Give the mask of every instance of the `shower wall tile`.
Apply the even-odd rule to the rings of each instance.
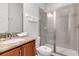
[[[47,42],[47,29],[44,28],[47,27],[47,13],[45,11],[40,8],[39,10],[40,14],[40,25],[39,23],[40,27],[39,25],[40,29],[40,40],[41,42],[40,41],[41,45],[45,45]]]
[[[47,19],[47,42],[48,44],[52,44],[53,46],[53,44],[54,40],[53,42],[54,38],[53,35],[54,37],[54,23],[53,16],[49,17]]]

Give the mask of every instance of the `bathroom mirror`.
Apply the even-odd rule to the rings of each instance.
[[[23,19],[23,4],[21,3],[0,3],[0,33],[7,33],[18,32],[22,32],[23,30],[23,25],[22,27]]]

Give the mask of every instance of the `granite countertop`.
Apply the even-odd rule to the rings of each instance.
[[[13,39],[21,38],[25,40],[23,40],[15,43],[5,44],[0,44],[0,53],[4,52],[8,50],[19,46],[25,43],[27,43],[31,41],[35,40],[35,38],[31,36],[27,36],[29,37],[15,37],[10,39],[10,40]]]

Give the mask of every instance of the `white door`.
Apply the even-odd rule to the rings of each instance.
[[[22,32],[22,19],[23,21],[22,16],[22,4],[20,3],[10,3],[9,6],[8,10],[9,8],[8,12],[9,10],[8,14],[9,12],[9,32]]]

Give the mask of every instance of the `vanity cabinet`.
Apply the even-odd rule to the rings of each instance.
[[[0,53],[0,56],[35,56],[36,51],[35,53],[36,49],[35,51],[35,40],[34,40],[32,41],[31,41],[22,45],[15,48],[9,50],[2,53]]]
[[[23,46],[24,50],[24,56],[31,56],[29,55],[34,56],[35,54],[35,41],[33,42],[28,43]]]
[[[20,48],[16,48],[14,49],[13,49],[9,51],[5,52],[2,54],[0,55],[3,56],[20,56]]]

